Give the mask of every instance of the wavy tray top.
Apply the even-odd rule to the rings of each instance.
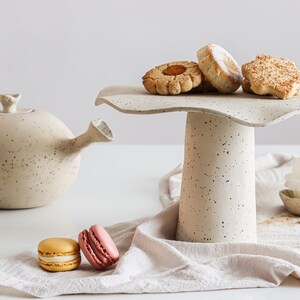
[[[95,104],[98,105],[105,103],[122,112],[133,114],[150,114],[180,111],[189,112],[203,112],[223,116],[245,125],[253,127],[261,127],[277,123],[300,113],[300,98],[299,96],[286,100],[280,100],[265,96],[260,96],[244,93],[240,90],[233,94],[227,95],[217,93],[197,94],[184,94],[173,96],[163,96],[150,94],[142,87],[110,86],[100,91]]]

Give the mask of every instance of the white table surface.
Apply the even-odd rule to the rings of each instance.
[[[46,207],[23,210],[0,211],[0,231],[1,241],[0,254],[1,258],[16,254],[29,249],[35,249],[41,239],[56,236],[70,237],[76,235],[83,229],[95,223],[105,226],[124,221],[154,214],[160,211],[162,207],[158,197],[158,181],[160,177],[174,168],[183,160],[183,146],[157,145],[130,145],[124,146],[109,144],[101,144],[92,146],[83,152],[80,172],[75,182],[69,191],[60,199]],[[63,299],[88,299],[96,297],[114,300],[119,299],[170,299],[174,300],[181,299],[234,299],[280,299],[287,296],[293,299],[300,296],[300,281],[290,277],[279,288],[268,288],[218,291],[191,293],[127,295],[122,294],[110,295],[83,295],[61,296],[56,298]],[[257,154],[268,152],[288,153],[300,155],[300,145],[286,146],[256,146]],[[25,294],[8,288],[0,287],[0,299],[13,299],[32,298]]]

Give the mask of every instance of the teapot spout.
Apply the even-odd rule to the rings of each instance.
[[[114,140],[114,138],[112,132],[107,124],[101,119],[97,119],[92,121],[91,121],[89,126],[86,132],[79,136],[71,140],[71,147],[73,151],[71,152],[78,152],[92,143],[97,142],[109,142],[113,140]]]

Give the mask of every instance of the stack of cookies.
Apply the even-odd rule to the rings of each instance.
[[[214,44],[210,44],[201,48],[197,53],[198,63],[189,61],[177,61],[157,66],[146,73],[143,77],[143,84],[146,90],[153,94],[168,95],[175,95],[190,92],[219,92],[225,94],[234,93],[242,84],[243,92],[261,95],[270,95],[282,99],[287,99],[300,94],[300,73],[294,62],[288,59],[275,57],[268,55],[258,55],[255,60],[242,65],[242,71],[238,64],[231,54],[219,45]]]
[[[199,63],[187,61],[178,61],[165,64],[156,67],[147,72],[143,77],[143,83],[145,88],[152,94],[169,95],[175,95],[192,91],[201,92],[211,92],[218,91],[222,93],[234,93],[240,86],[243,79],[239,66],[230,53],[220,46],[213,44],[209,44],[199,50],[197,54]]]

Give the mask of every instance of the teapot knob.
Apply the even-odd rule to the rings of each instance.
[[[21,97],[21,95],[19,94],[6,94],[4,95],[0,95],[0,100],[2,104],[3,108],[3,112],[6,113],[14,113],[16,112],[16,108],[17,104],[19,101]]]

